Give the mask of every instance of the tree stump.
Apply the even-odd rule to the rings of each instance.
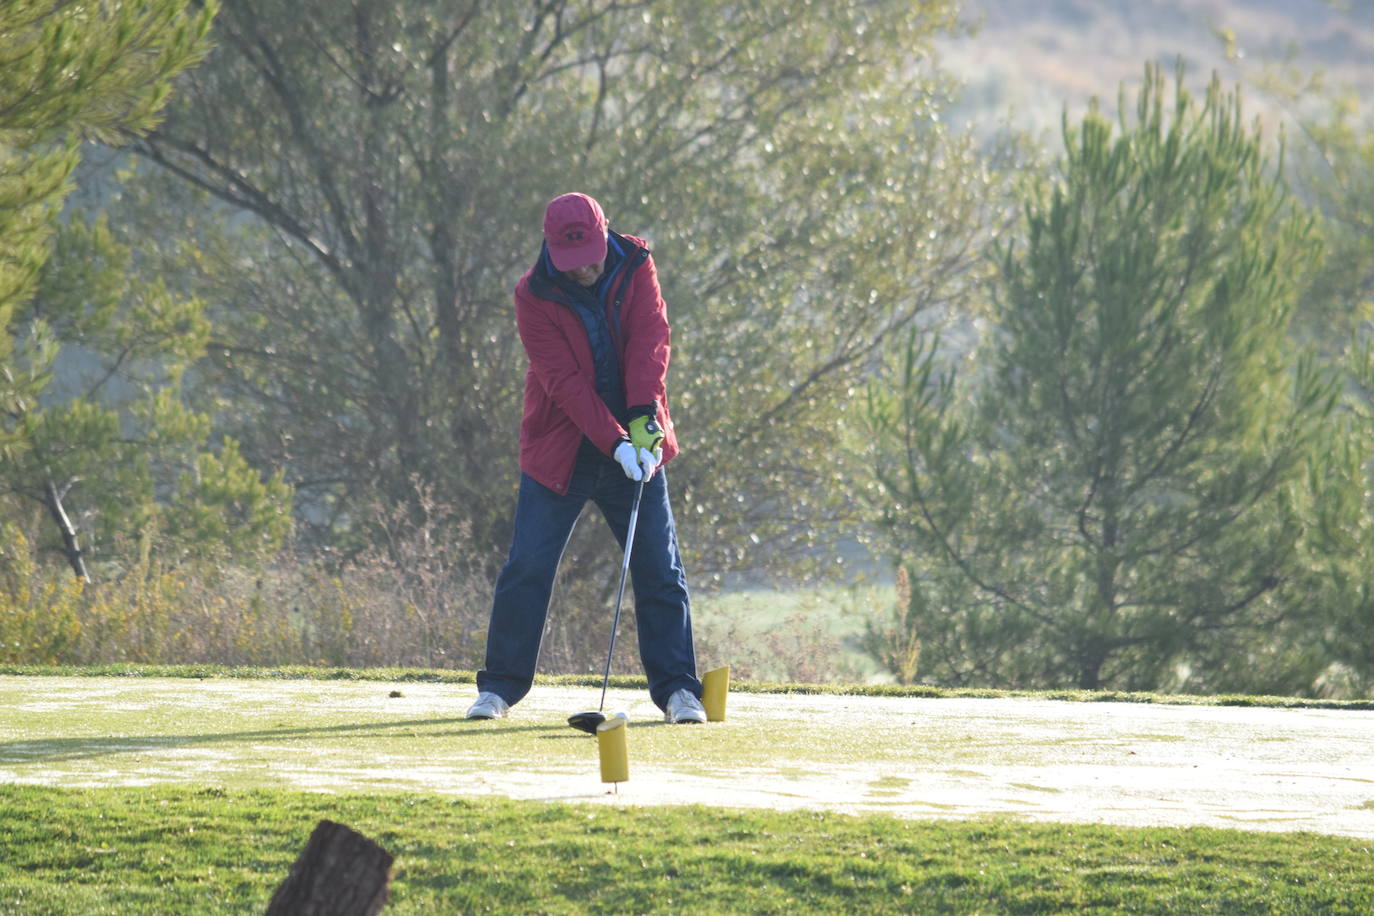
[[[294,863],[288,876],[276,890],[266,912],[267,916],[376,916],[387,901],[390,868],[395,858],[370,839],[343,825],[322,819],[313,832],[306,846]]]

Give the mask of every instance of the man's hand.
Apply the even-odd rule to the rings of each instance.
[[[664,439],[664,433],[652,415],[643,415],[636,417],[629,422],[629,434],[631,443],[638,449],[646,450],[651,453],[657,453]]]
[[[631,442],[622,440],[615,449],[613,455],[622,468],[627,477],[637,482],[643,480],[647,481],[655,471],[659,460],[659,454],[645,449],[636,448]]]

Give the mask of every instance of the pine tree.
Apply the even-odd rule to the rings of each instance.
[[[62,235],[69,249],[58,268],[53,268],[54,234],[84,140],[114,144],[152,129],[168,98],[174,76],[203,56],[217,3],[168,0],[89,3],[72,0],[14,0],[0,7],[0,460],[5,496],[31,497],[46,507],[62,537],[60,548],[78,576],[87,577],[83,550],[62,499],[78,477],[102,480],[105,501],[127,515],[146,512],[151,496],[148,456],[135,456],[131,447],[129,405],[100,404],[97,391],[121,369],[174,354],[159,370],[178,375],[196,342],[205,340],[189,303],[169,294],[161,284],[125,281],[130,257],[98,221],[88,228],[75,216]],[[103,380],[89,390],[66,397],[52,393],[53,363],[65,343],[90,349],[110,344]],[[194,421],[176,414],[167,398],[149,397],[147,405],[160,405],[164,439],[195,427]]]
[[[1077,127],[1065,120],[1059,173],[1027,188],[1023,237],[999,249],[992,324],[968,374],[956,376],[938,347],[914,338],[888,391],[875,390],[872,406],[886,528],[898,553],[923,571],[914,581],[924,677],[959,683],[1141,689],[1177,686],[1205,689],[1277,620],[1294,610],[1286,589],[1299,577],[1303,526],[1288,494],[1318,444],[1335,396],[1330,376],[1293,352],[1287,331],[1296,294],[1321,258],[1312,219],[1298,207],[1264,151],[1258,129],[1243,123],[1239,93],[1225,93],[1215,77],[1200,102],[1185,89],[1181,67],[1171,98],[1159,69],[1150,67],[1132,110],[1123,89],[1116,127],[1094,107]]]
[[[66,195],[83,138],[117,142],[121,136],[151,129],[168,96],[172,78],[206,51],[205,37],[218,5],[211,0],[194,15],[187,14],[189,0],[89,3],[72,0],[11,0],[0,6],[0,455],[21,447],[13,424],[33,402],[46,379],[53,347],[35,347],[23,361],[17,360],[9,330],[18,310],[31,295],[48,254],[53,220]]]

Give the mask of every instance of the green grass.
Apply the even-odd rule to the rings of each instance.
[[[912,779],[960,773],[979,780],[989,753],[1001,764],[1046,757],[1040,741],[997,738],[965,728],[825,735],[753,714],[701,729],[657,727],[651,717],[634,718],[633,755],[647,782],[632,781],[614,798],[595,777],[595,742],[565,727],[560,716],[571,690],[532,695],[522,717],[495,723],[465,723],[460,714],[471,694],[472,672],[123,666],[87,669],[2,666],[0,672],[0,764],[9,782],[0,784],[0,914],[261,913],[320,818],[338,820],[368,835],[396,856],[389,913],[1061,913],[1374,913],[1374,845],[1370,840],[1317,834],[1030,823],[1010,817],[948,820],[959,813],[911,790]],[[865,803],[902,806],[908,817],[633,805],[656,794],[653,771],[701,776],[713,768],[781,782],[862,760],[870,764]],[[537,801],[449,795],[495,767],[562,780]],[[1011,696],[993,692],[743,683],[732,693],[836,693],[954,697]],[[1060,765],[1114,760],[1114,744],[1083,748],[1076,732],[1054,733],[1049,753]],[[1216,702],[1211,699],[1067,693],[1018,694],[1086,701]],[[1147,756],[1178,735],[1140,733],[1129,744]],[[540,679],[546,684],[599,686],[599,677]],[[643,678],[617,678],[641,707]],[[297,776],[334,792],[286,789]],[[1032,781],[1020,788],[1048,797],[1055,791]],[[1347,804],[1370,808],[1367,793]],[[1309,704],[1275,697],[1271,705]]]
[[[396,856],[388,913],[973,913],[1367,913],[1374,909],[1370,842],[1307,834],[1266,834],[1207,829],[1144,829],[1022,824],[1001,820],[937,822],[805,813],[736,813],[704,808],[599,807],[406,795],[375,796],[175,787],[73,790],[0,785],[0,912],[20,914],[189,914],[260,913],[319,819],[330,818],[363,832]]]

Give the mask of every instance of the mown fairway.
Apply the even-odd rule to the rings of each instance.
[[[259,913],[321,817],[343,822],[378,841],[397,857],[388,912],[1052,912],[1065,911],[1355,913],[1374,911],[1374,774],[1368,770],[1374,711],[1358,708],[1265,708],[1153,702],[1072,702],[1041,697],[855,696],[735,691],[728,721],[697,728],[663,727],[634,681],[618,681],[610,702],[631,712],[631,779],[612,795],[597,777],[595,742],[562,724],[567,713],[596,704],[595,687],[544,682],[504,722],[470,723],[461,719],[472,685],[426,681],[16,676],[0,677],[0,913]]]

